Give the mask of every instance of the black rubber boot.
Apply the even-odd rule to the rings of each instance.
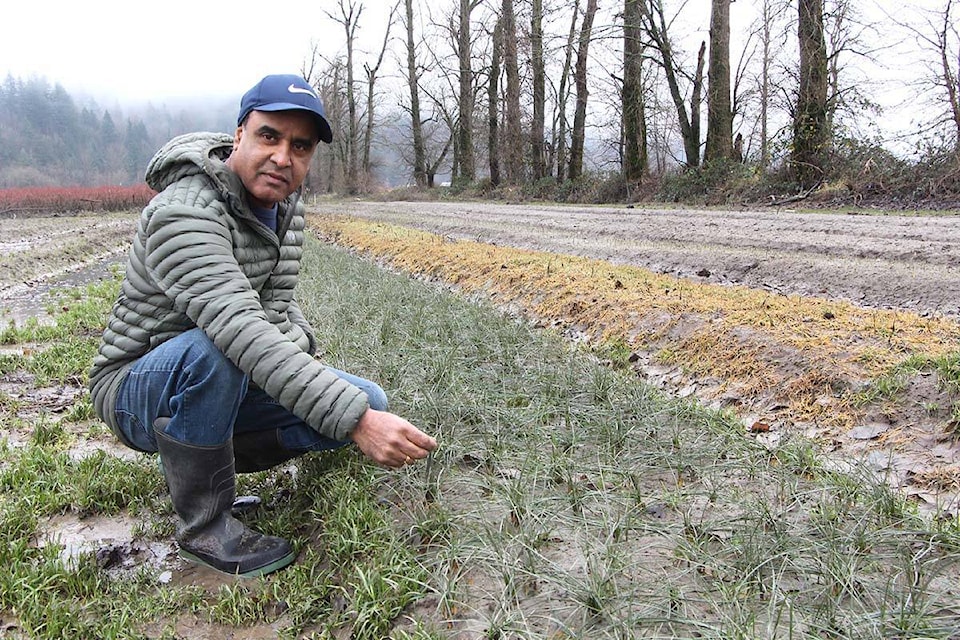
[[[233,447],[235,463],[235,469],[237,473],[248,473],[261,471],[272,468],[301,454],[290,450],[284,447],[281,441],[279,428],[260,431],[246,432],[233,435]]]
[[[235,493],[234,457],[232,443],[211,447],[189,445],[172,439],[162,431],[165,422],[158,421],[155,430],[158,448],[174,508],[180,519],[176,534],[181,557],[210,567],[224,573],[248,577],[260,576],[280,569],[293,562],[295,554],[287,541],[282,538],[263,535],[248,528],[231,514]]]

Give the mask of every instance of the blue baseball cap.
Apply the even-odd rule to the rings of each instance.
[[[314,113],[320,140],[330,144],[333,138],[330,126],[326,118],[322,103],[314,88],[301,76],[289,74],[267,75],[252,88],[244,94],[241,100],[238,121],[238,127],[252,110],[264,111],[305,110]]]

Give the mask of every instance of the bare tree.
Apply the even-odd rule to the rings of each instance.
[[[501,182],[500,165],[499,122],[499,90],[500,60],[502,45],[502,30],[500,21],[498,19],[492,35],[491,60],[488,81],[487,95],[488,101],[488,153],[490,180],[492,186],[498,186]]]
[[[898,24],[905,27],[911,31],[929,57],[925,62],[929,72],[915,83],[922,93],[932,92],[937,106],[937,113],[925,128],[929,131],[939,131],[946,125],[954,150],[960,152],[960,32],[956,15],[958,4],[953,0],[944,0],[942,6],[939,10],[928,12],[924,20],[925,24],[919,27],[897,20]]]
[[[406,60],[407,82],[410,95],[410,113],[412,133],[413,159],[413,172],[415,183],[419,188],[427,185],[426,159],[425,148],[420,109],[419,88],[419,76],[416,58],[416,49],[413,24],[413,0],[404,0],[405,10],[406,44],[407,53]]]
[[[391,7],[381,48],[375,65],[364,64],[364,69],[367,79],[366,124],[363,139],[362,169],[365,179],[369,179],[371,168],[370,154],[374,125],[374,112],[375,82],[385,54],[390,37],[390,33],[393,26],[395,15],[399,7],[399,0]]]
[[[572,55],[575,43],[577,18],[579,13],[579,0],[574,0],[571,16],[571,22],[565,47],[564,64],[557,93],[557,134],[555,138],[557,178],[557,182],[564,182],[567,167],[567,130],[566,107],[569,95],[568,81],[572,63]]]
[[[645,107],[643,93],[643,45],[641,37],[639,0],[624,0],[623,23],[623,47],[624,67],[622,89],[622,120],[624,151],[623,156],[623,171],[625,179],[629,182],[636,182],[642,179],[648,170],[648,156]]]
[[[456,150],[458,168],[460,177],[468,182],[476,179],[476,173],[473,146],[474,74],[472,68],[471,45],[471,13],[479,4],[479,0],[459,0],[459,27],[457,31],[457,55],[459,63],[458,83],[459,87],[458,100],[458,112]]]
[[[347,118],[344,96],[343,79],[344,67],[342,59],[338,58],[327,63],[325,68],[318,71],[316,67],[319,57],[314,46],[313,55],[308,63],[303,66],[301,73],[306,80],[317,89],[324,105],[325,113],[334,135],[331,145],[321,145],[315,164],[317,177],[316,182],[311,176],[310,185],[320,182],[328,193],[343,188],[343,181],[347,147],[346,137],[340,134]]]
[[[315,42],[311,42],[311,50],[310,55],[305,58],[300,71],[301,76],[310,84],[316,88],[319,81],[320,72],[316,69],[318,61],[322,59],[319,52],[319,45]]]
[[[582,173],[585,136],[586,112],[588,99],[587,66],[593,21],[597,10],[597,0],[588,0],[580,32],[574,78],[576,89],[576,105],[572,132],[568,175],[570,180],[576,180]]]
[[[851,0],[824,0],[823,7],[824,36],[827,53],[827,112],[826,127],[828,136],[832,139],[842,135],[848,135],[845,130],[848,118],[851,125],[872,121],[881,115],[881,108],[869,96],[868,88],[872,83],[871,76],[856,72],[865,65],[851,63],[851,57],[871,64],[880,50],[894,46],[889,37],[877,35],[877,25],[865,20],[860,11],[862,4]]]
[[[809,189],[815,187],[824,178],[825,158],[830,142],[827,118],[827,58],[823,22],[823,0],[798,0],[799,71],[799,83],[796,110],[794,116],[793,154],[792,159],[795,177],[801,188]]]
[[[735,159],[743,161],[749,156],[753,157],[761,169],[767,169],[771,161],[771,141],[780,129],[777,113],[790,114],[791,122],[795,98],[795,73],[787,80],[785,76],[790,68],[796,68],[795,56],[785,57],[786,44],[794,27],[794,14],[788,11],[790,0],[757,0],[756,16],[748,30],[734,77],[734,83],[731,93],[734,131],[743,126],[750,120],[747,138],[740,137],[743,155],[738,155],[736,139],[734,143]]]
[[[533,181],[537,181],[545,176],[544,144],[545,108],[545,74],[543,52],[543,4],[542,0],[532,0],[531,13],[531,32],[530,36],[531,52],[531,69],[533,88],[533,111],[530,136],[530,146],[532,177]]]
[[[773,3],[778,0],[763,0],[761,10],[761,44],[762,50],[761,59],[760,100],[760,167],[765,170],[770,164],[769,116],[769,109],[771,102],[770,79],[771,74],[773,35],[773,26],[774,14]]]
[[[316,155],[304,183],[304,190],[319,190],[321,183],[329,191],[333,189],[331,182],[322,180],[320,176],[325,175],[329,176],[331,172],[330,168],[336,160],[337,134],[337,123],[333,113],[335,89],[331,91],[329,87],[320,83],[321,74],[328,80],[332,74],[323,74],[316,68],[322,58],[319,53],[317,43],[312,42],[310,55],[305,58],[301,66],[300,75],[312,86],[317,90],[324,106],[326,115],[334,136],[334,140],[331,145],[321,146]]]
[[[357,114],[357,104],[355,96],[355,85],[353,67],[353,53],[356,32],[363,9],[363,4],[357,4],[352,0],[339,0],[338,8],[340,12],[338,16],[326,11],[327,16],[343,26],[346,38],[347,55],[346,60],[346,98],[348,114],[346,143],[347,172],[346,170],[347,182],[346,188],[349,193],[356,193],[359,187],[358,180],[358,144],[359,124]]]
[[[431,188],[435,186],[435,178],[454,144],[456,124],[458,117],[447,105],[456,104],[454,97],[455,92],[450,84],[445,85],[441,84],[436,92],[422,87],[423,93],[428,99],[432,107],[433,115],[423,123],[430,125],[430,130],[426,137],[426,163],[425,168],[427,180],[427,186]]]
[[[952,12],[955,6],[951,0],[947,0],[945,5],[940,15],[942,19],[933,41],[940,56],[941,70],[941,85],[947,98],[948,112],[952,118],[955,137],[955,148],[960,149],[960,32],[958,34],[957,19],[952,16]]]
[[[704,158],[705,162],[721,161],[729,158],[733,155],[732,115],[730,88],[730,5],[732,0],[711,0],[710,45],[708,76],[708,107],[706,144]]]
[[[698,55],[696,71],[689,78],[691,83],[690,110],[688,114],[679,78],[683,73],[676,60],[667,27],[667,23],[662,0],[642,0],[640,7],[645,31],[658,53],[657,61],[663,69],[671,97],[676,111],[685,154],[685,164],[689,167],[696,167],[700,165],[700,108],[702,97],[703,72],[706,44],[702,42]]]
[[[506,83],[504,99],[504,132],[506,144],[502,146],[505,168],[505,179],[508,184],[519,184],[522,178],[523,168],[523,140],[521,124],[519,66],[517,48],[517,32],[513,0],[501,0],[501,16],[503,63]]]

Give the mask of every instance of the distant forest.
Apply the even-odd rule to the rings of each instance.
[[[164,105],[148,105],[137,110],[116,107],[104,108],[89,98],[74,99],[60,84],[51,84],[44,78],[19,79],[8,75],[0,86],[0,187],[130,185],[142,182],[145,169],[154,152],[172,136],[194,130],[210,129],[230,132],[235,105],[219,105],[210,109],[182,109],[172,112]]]

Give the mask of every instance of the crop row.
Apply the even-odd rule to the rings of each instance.
[[[36,187],[0,189],[0,216],[52,213],[67,213],[89,211],[117,211],[142,208],[156,193],[143,183],[132,186],[64,187]]]

